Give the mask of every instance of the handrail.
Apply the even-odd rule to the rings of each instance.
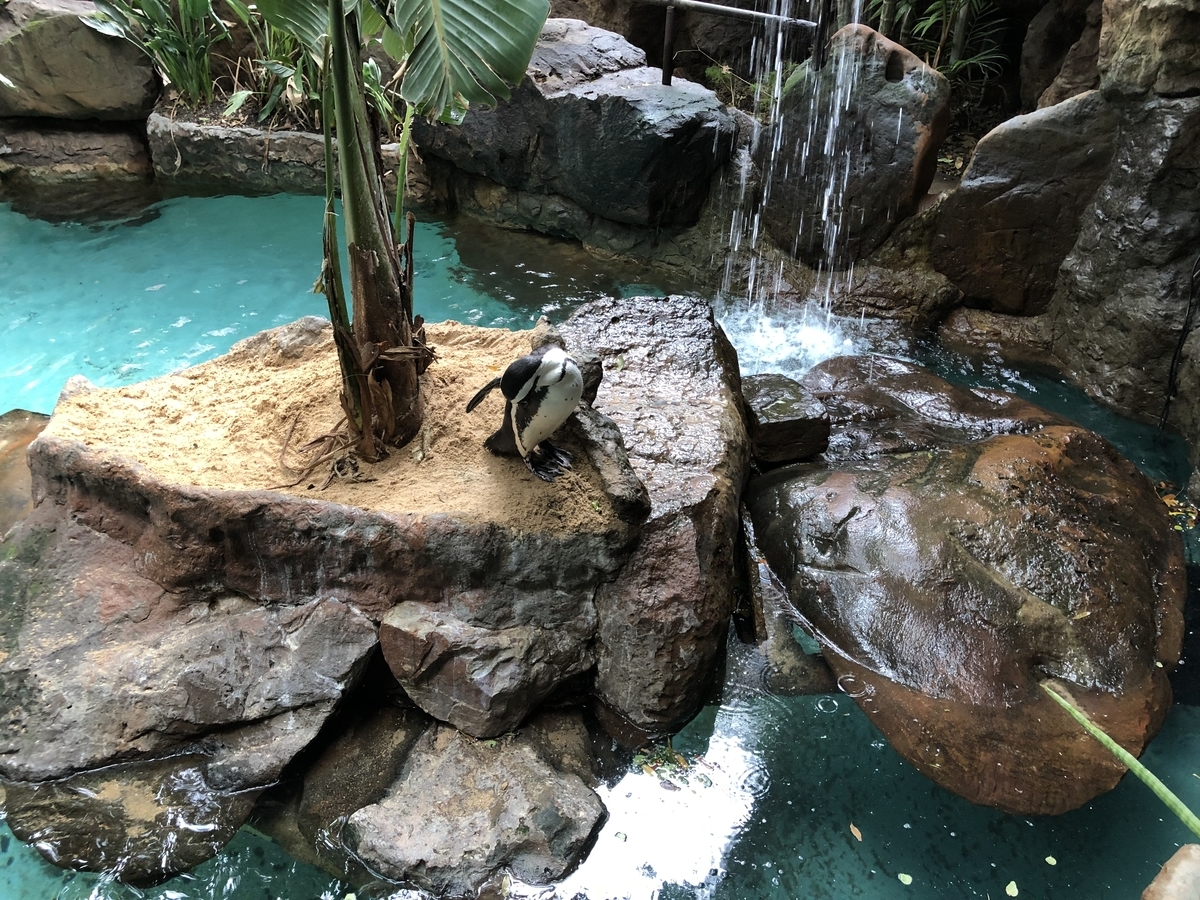
[[[673,46],[675,35],[675,8],[703,13],[747,20],[773,23],[784,27],[815,31],[818,27],[817,22],[723,5],[702,0],[634,0],[638,3],[666,7],[666,21],[664,37],[663,62],[663,85],[670,86],[672,75]]]

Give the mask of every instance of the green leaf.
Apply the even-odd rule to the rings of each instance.
[[[413,44],[400,94],[426,116],[445,115],[451,107],[475,104],[490,106],[510,96],[509,85],[520,83],[549,10],[549,0],[397,0],[387,16],[394,31]]]
[[[251,90],[239,90],[231,96],[223,112],[224,116],[230,116],[238,110],[253,93]]]
[[[323,56],[328,26],[328,8],[324,0],[258,0],[257,6],[264,19],[271,25],[299,38],[306,48],[319,59]]]

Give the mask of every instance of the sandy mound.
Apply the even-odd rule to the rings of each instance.
[[[546,531],[606,531],[616,522],[598,476],[580,446],[560,435],[555,440],[575,454],[575,468],[551,484],[533,477],[519,459],[497,458],[483,448],[483,442],[501,423],[504,401],[498,389],[468,416],[464,407],[477,390],[530,348],[530,333],[488,329],[448,322],[425,327],[439,357],[422,378],[426,407],[423,431],[414,441],[378,464],[359,463],[360,481],[336,479],[321,491],[328,470],[325,466],[294,487],[279,487],[295,480],[279,459],[286,434],[296,421],[287,462],[294,470],[302,459],[293,449],[332,429],[343,416],[337,399],[341,381],[330,329],[304,347],[251,338],[226,355],[182,372],[117,389],[96,388],[69,395],[58,403],[46,434],[86,444],[93,451],[137,462],[160,481],[224,490],[271,490],[391,513],[448,513],[468,521],[488,521]]]

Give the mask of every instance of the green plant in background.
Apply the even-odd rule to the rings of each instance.
[[[260,0],[257,6],[268,23],[295,36],[315,60],[320,60],[327,185],[324,224],[324,262],[318,287],[327,297],[342,376],[346,432],[335,430],[310,446],[315,458],[301,478],[324,460],[336,460],[352,450],[370,461],[384,456],[388,447],[405,443],[419,432],[423,413],[418,378],[431,356],[420,337],[420,321],[413,316],[412,287],[411,217],[407,217],[408,239],[398,240],[402,221],[391,222],[383,188],[376,120],[370,110],[362,54],[366,35],[378,33],[381,44],[400,64],[399,96],[419,114],[459,122],[471,104],[494,106],[523,76],[549,8],[548,0],[291,0]],[[349,266],[350,310],[343,295],[342,263],[336,235],[335,176],[340,186]],[[337,144],[336,173],[333,159],[335,131]]]
[[[951,80],[959,88],[978,89],[1001,73],[1006,58],[1000,46],[1007,22],[993,0],[871,0],[867,8],[867,22],[888,37],[897,40]]]
[[[96,0],[96,15],[82,17],[85,23],[99,32],[128,40],[147,52],[165,82],[175,88],[184,104],[196,106],[213,102],[214,90],[211,68],[211,53],[214,45],[229,38],[227,28],[214,13],[209,0]]]
[[[1044,682],[1040,685],[1048,695],[1061,706],[1094,738],[1098,741],[1138,778],[1194,833],[1200,838],[1200,819],[1179,798],[1137,759],[1091,721],[1089,717],[1079,709],[1069,697]]]
[[[320,120],[316,114],[320,106],[319,65],[293,34],[273,26],[257,12],[257,8],[237,0],[223,0],[249,34],[254,46],[254,58],[246,63],[250,87],[245,87],[241,76],[243,59],[236,60],[233,90],[224,111],[227,116],[236,112],[251,96],[259,97],[257,121],[265,121],[283,105],[298,125],[308,129]]]

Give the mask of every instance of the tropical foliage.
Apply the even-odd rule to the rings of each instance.
[[[906,46],[958,86],[977,87],[999,75],[1006,60],[1001,44],[1007,23],[993,0],[871,0],[867,9],[867,23],[882,33]]]

